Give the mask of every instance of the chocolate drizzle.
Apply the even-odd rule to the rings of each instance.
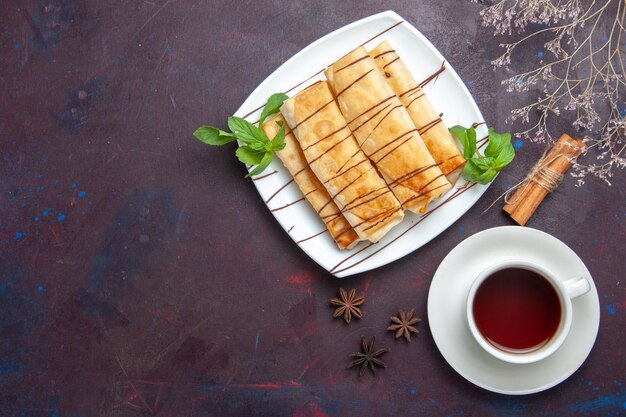
[[[405,139],[385,154],[378,159],[378,161],[376,161],[376,165],[380,164],[381,161],[390,155],[397,149],[412,139],[416,137],[412,135],[409,136],[409,137]],[[390,143],[396,142],[395,141],[399,139],[394,139],[394,141]],[[385,145],[386,146],[389,144]]]
[[[305,198],[303,196],[302,198],[279,207],[270,210],[273,212],[275,212],[284,209],[297,203],[305,200]]]
[[[317,109],[315,111],[299,122],[291,129],[295,130],[301,125],[313,117],[319,112],[327,106],[334,102],[334,99],[331,99],[331,100],[323,105]]]
[[[419,87],[422,88],[432,81],[436,79],[439,75],[445,71],[445,61],[443,61],[441,66],[438,70],[421,82],[419,83]]]
[[[375,69],[370,69],[370,70],[366,72],[360,76],[342,90],[336,94],[336,96],[337,98],[353,86],[368,75],[368,74],[373,73],[371,72]]]
[[[349,209],[351,210],[375,200],[384,195],[392,191],[386,186],[377,189],[369,192],[355,199],[341,211],[343,212]],[[367,199],[356,204],[353,204],[358,200],[378,191],[382,191],[383,192],[373,197]]]
[[[363,46],[373,40],[385,33],[400,25],[405,22],[402,20],[401,20],[390,27],[379,33],[375,35],[366,41],[359,45],[360,46],[358,47]]]
[[[352,159],[353,158],[361,152],[360,147],[356,152],[351,155],[337,170],[337,171],[334,173],[339,175],[339,174],[342,170]],[[352,167],[347,170],[343,172],[342,173],[342,174],[349,171]],[[357,164],[357,165],[363,162],[363,160]],[[326,184],[328,181],[328,180],[324,183]],[[335,178],[334,176],[333,179]]]
[[[347,127],[348,126],[341,126],[343,127],[339,128],[313,143],[310,144],[305,148],[301,150],[305,151],[316,145],[329,138],[333,135],[339,132]]]
[[[416,92],[421,89],[429,83],[434,80],[444,71],[445,71],[445,61],[443,61],[441,67],[436,71],[421,82],[415,87],[413,87],[409,89],[398,95],[400,98],[408,94],[410,94]]]
[[[463,187],[458,187],[452,195],[451,195],[438,206],[422,215],[422,216],[418,221],[411,225],[404,231],[392,240],[381,246],[363,258],[345,267],[337,269],[355,256],[371,246],[371,244],[356,252],[347,257],[329,270],[330,273],[337,274],[350,269],[364,262],[380,252],[394,243],[440,208],[476,185],[476,183],[471,184],[467,183]]]
[[[347,68],[369,57],[369,55],[366,55],[344,66],[339,69],[338,69],[334,72],[338,72]]]
[[[279,193],[289,185],[294,182],[294,177],[287,182],[287,183],[282,186],[269,197],[265,202],[267,204]]]
[[[403,107],[402,104],[398,104],[400,105],[393,106],[378,122],[373,128],[370,132],[370,135],[374,132],[387,117],[395,110]]]
[[[419,134],[422,135],[432,128],[443,121],[442,120],[443,113],[442,112],[439,116],[439,117],[423,126],[419,128],[418,129]]]
[[[300,240],[296,241],[296,244],[300,244],[304,242],[314,238],[323,234],[330,231],[327,229],[325,229],[320,232],[313,235]]]
[[[361,128],[363,126],[373,119],[377,116],[383,111],[393,105],[390,103],[383,107],[377,112],[369,118],[364,121],[359,125],[355,128],[351,130],[354,132],[355,132]],[[381,105],[384,101],[380,103]],[[397,105],[396,108],[398,107]]]
[[[391,53],[395,53],[396,51],[392,49],[393,50],[388,50],[380,53],[377,55],[373,57],[373,59],[377,59],[382,56]]]
[[[380,105],[393,98],[397,96],[394,95],[396,94],[392,95],[383,100],[372,106],[351,120],[347,122],[348,126],[350,124],[360,117],[366,114],[370,111],[374,109]]]
[[[313,163],[317,161],[324,156],[333,149],[351,137],[352,137],[352,133],[349,133],[349,134],[335,143],[318,156],[315,158],[309,161],[309,166],[313,164]]]
[[[252,180],[255,181],[263,179],[268,177],[277,173],[278,171],[275,170],[271,172],[263,175],[254,177]]]
[[[413,177],[422,173],[438,165],[434,164],[431,164],[423,167],[418,168],[405,174],[398,178],[390,182],[389,186],[395,185],[406,181]]]
[[[404,23],[404,21],[399,21],[388,28],[378,33],[359,45],[359,47],[364,45],[377,38],[387,32]],[[285,91],[286,94],[292,91],[324,72],[326,68],[323,68],[317,72],[306,79]],[[241,117],[245,119],[257,111],[261,109],[265,106],[265,102]]]
[[[387,68],[389,66],[400,59],[399,55],[398,57],[397,57],[389,62],[385,65],[384,64],[383,69]]]
[[[421,94],[418,95],[411,100],[406,106],[408,108],[418,99],[426,95],[420,90]]]

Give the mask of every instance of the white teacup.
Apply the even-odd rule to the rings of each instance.
[[[586,277],[576,277],[563,281],[554,276],[554,274],[545,268],[535,263],[523,260],[507,260],[490,266],[477,276],[470,288],[467,299],[467,319],[470,330],[477,342],[486,352],[499,359],[510,363],[523,364],[535,362],[544,359],[553,353],[562,345],[570,330],[572,322],[572,300],[588,292],[591,288],[589,281]],[[476,292],[486,279],[496,272],[508,268],[517,268],[529,270],[538,274],[551,284],[559,298],[561,311],[561,319],[557,329],[548,342],[535,350],[520,352],[512,352],[501,349],[488,341],[481,333],[475,321],[473,309]]]

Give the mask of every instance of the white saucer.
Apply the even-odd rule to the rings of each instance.
[[[554,354],[539,362],[521,365],[504,362],[491,356],[480,347],[471,334],[466,321],[466,296],[473,279],[490,264],[509,259],[525,259],[539,263],[562,279],[583,276],[591,278],[590,274],[583,262],[569,247],[554,237],[535,229],[513,226],[488,229],[469,237],[454,248],[441,263],[435,274],[430,287],[428,301],[428,320],[435,343],[446,360],[465,379],[485,389],[503,394],[520,395],[539,392],[557,385],[576,371],[588,356],[594,344],[599,326],[600,312],[598,294],[592,279],[590,292],[573,300],[573,318],[571,330],[564,343]]]

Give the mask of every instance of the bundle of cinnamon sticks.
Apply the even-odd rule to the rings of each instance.
[[[515,187],[516,190],[512,197],[506,197],[503,209],[516,222],[520,225],[525,225],[534,213],[545,197],[557,187],[566,171],[570,168],[575,160],[586,148],[582,141],[573,139],[564,133],[553,147],[547,151],[532,169],[526,178]]]

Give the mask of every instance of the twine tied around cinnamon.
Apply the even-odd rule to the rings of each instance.
[[[506,191],[503,195],[505,204],[515,204],[526,188],[532,183],[536,184],[546,190],[547,193],[550,193],[556,189],[563,179],[564,174],[550,168],[550,164],[563,155],[555,155],[547,161],[547,156],[550,149],[546,149],[540,158],[523,180]],[[514,201],[510,201],[510,198],[514,191],[522,187],[522,190]]]
[[[579,140],[575,140],[564,133],[553,147],[546,150],[538,161],[523,180],[505,192],[498,200],[503,197],[505,202],[503,209],[515,221],[521,225],[525,225],[546,196],[557,188],[563,179],[565,173],[572,165],[575,160],[585,149],[585,143]]]

